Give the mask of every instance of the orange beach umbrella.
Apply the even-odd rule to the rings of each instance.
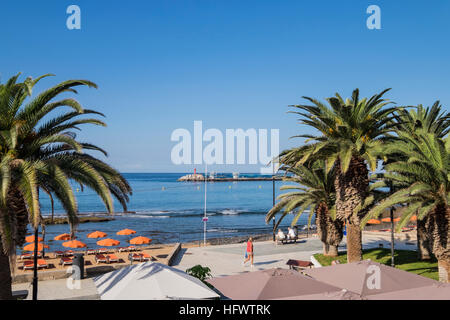
[[[417,221],[417,216],[415,215],[413,215],[410,220],[411,221]]]
[[[120,244],[120,241],[112,239],[102,239],[104,240],[97,241],[97,245],[102,246],[116,246]]]
[[[366,223],[371,224],[381,224],[381,222],[379,220],[375,219],[371,219]]]
[[[61,234],[54,237],[54,240],[59,241],[65,241],[70,240],[71,237],[70,234],[64,233],[65,234]]]
[[[389,218],[384,218],[380,220],[383,222],[391,222],[391,219]],[[393,221],[396,222],[400,221],[400,218],[394,218]]]
[[[94,231],[96,232],[93,232],[87,235],[88,238],[102,238],[107,236],[107,234],[103,232],[99,231]]]
[[[26,242],[35,242],[35,237],[33,234],[32,236],[28,236],[25,238]],[[39,237],[38,238],[38,242],[44,241],[43,240],[43,238]]]
[[[135,234],[136,232],[135,230],[129,229],[124,229],[119,231],[115,234],[120,235],[128,235]]]
[[[65,242],[62,244],[64,247],[77,248],[82,248],[86,247],[86,244],[78,240],[72,240],[70,241]]]
[[[27,244],[23,249],[23,250],[28,251],[34,251],[35,249],[35,243],[29,243],[31,244]],[[40,242],[37,247],[38,251],[42,251],[44,247],[45,248],[49,248],[49,246]]]
[[[145,244],[151,243],[152,239],[146,237],[140,236],[139,236],[130,240],[130,244],[140,245]]]

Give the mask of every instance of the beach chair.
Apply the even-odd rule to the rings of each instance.
[[[106,256],[108,264],[109,263],[115,263],[119,262],[119,261],[118,257],[114,254],[110,254]]]
[[[72,250],[68,250],[64,251],[64,256],[68,257],[69,256],[73,256],[74,251]]]
[[[22,267],[23,270],[32,270],[34,265],[34,262],[30,260],[26,261],[24,261]]]
[[[21,260],[32,258],[32,254],[30,253],[23,253],[20,257]]]
[[[46,261],[44,260],[46,259],[38,259],[37,264],[38,264],[38,268],[48,268],[48,265]]]
[[[102,263],[108,263],[108,261],[106,257],[102,254],[98,254],[95,256],[95,260],[97,264]]]
[[[63,266],[70,265],[72,265],[73,261],[74,260],[68,257],[61,257],[60,260],[59,264]]]
[[[152,259],[151,255],[150,255],[146,253],[141,253],[141,261],[150,261]]]
[[[140,254],[135,254],[137,253],[133,254],[132,253],[131,259],[132,257],[132,261],[137,261],[141,262],[142,260],[142,255]]]
[[[97,253],[97,250],[93,249],[88,249],[86,252],[87,255],[92,255]]]

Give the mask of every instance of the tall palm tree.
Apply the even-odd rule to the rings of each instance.
[[[342,240],[343,236],[343,221],[335,218],[335,191],[334,184],[335,170],[326,171],[323,161],[319,161],[309,166],[300,165],[294,168],[290,167],[285,167],[281,169],[292,175],[285,176],[282,180],[296,183],[296,185],[281,186],[280,190],[292,190],[277,197],[280,201],[270,210],[266,216],[266,224],[279,212],[283,211],[275,226],[275,230],[288,213],[295,213],[296,215],[291,224],[295,225],[300,216],[309,208],[309,218],[308,222],[309,224],[314,214],[316,218],[316,224],[319,238],[323,243],[323,251],[324,255],[333,256],[338,256],[338,246]]]
[[[368,194],[369,182],[369,166],[372,171],[376,169],[378,159],[377,155],[389,137],[385,136],[392,130],[393,113],[396,108],[383,108],[392,102],[381,98],[389,89],[383,91],[369,98],[359,99],[359,90],[355,88],[350,99],[344,100],[339,94],[327,99],[328,105],[310,97],[302,97],[313,104],[292,106],[301,111],[292,112],[301,116],[300,122],[318,130],[320,135],[301,135],[297,137],[308,138],[310,143],[300,147],[289,150],[280,154],[280,161],[294,167],[314,159],[324,159],[328,168],[336,167],[335,185],[336,193],[336,214],[339,219],[346,222],[347,234],[348,262],[358,261],[362,259],[362,235],[360,225],[361,218],[366,213],[363,209],[374,199]]]
[[[450,113],[442,111],[442,107],[439,101],[437,101],[430,107],[424,107],[421,105],[407,110],[405,109],[396,111],[396,117],[397,126],[396,130],[408,132],[413,136],[420,132],[431,133],[435,135],[439,138],[444,138],[448,133],[450,129]],[[427,225],[430,223],[427,215],[423,219],[417,220],[417,235],[418,253],[419,259],[424,260],[432,259],[431,258],[432,249]],[[403,155],[401,154],[396,154],[390,155],[388,161],[395,162]]]
[[[448,137],[446,142],[432,133],[422,132],[414,133],[399,131],[399,140],[392,143],[386,148],[386,154],[396,154],[400,152],[404,155],[399,160],[386,165],[386,178],[396,184],[399,190],[379,203],[371,209],[364,219],[363,224],[371,217],[377,217],[385,209],[394,205],[407,205],[397,226],[398,231],[409,221],[413,214],[417,214],[418,220],[428,219],[427,228],[431,241],[432,250],[438,261],[440,281],[449,282],[450,274],[450,144]]]
[[[36,79],[28,78],[23,82],[18,82],[19,74],[10,79],[4,84],[0,84],[0,299],[11,299],[11,287],[10,264],[14,265],[16,247],[23,245],[28,223],[33,228],[37,228],[42,221],[39,199],[40,190],[61,203],[66,213],[73,233],[78,220],[77,215],[77,203],[70,182],[72,181],[92,189],[98,194],[104,203],[108,212],[114,212],[112,196],[118,199],[125,211],[132,190],[120,173],[102,161],[83,151],[99,151],[106,155],[105,151],[94,145],[77,140],[74,131],[84,124],[106,125],[96,118],[84,118],[80,116],[89,115],[103,116],[100,112],[84,109],[74,98],[53,99],[64,93],[77,93],[74,87],[80,86],[97,87],[94,83],[86,80],[68,80],[46,90],[32,99],[32,90],[36,83],[49,75],[45,75]]]

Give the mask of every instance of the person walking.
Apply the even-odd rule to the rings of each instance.
[[[246,254],[246,258],[243,263],[243,265],[250,260],[251,262],[251,267],[253,267],[254,254],[253,247],[253,241],[252,237],[250,237],[247,242]]]

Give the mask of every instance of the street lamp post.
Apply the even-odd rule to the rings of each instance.
[[[37,300],[38,286],[38,275],[37,271],[38,249],[38,226],[36,226],[34,231],[34,238],[35,236],[34,242],[35,246],[34,247],[34,254],[33,261],[34,259],[33,276],[33,293],[32,298],[35,302]]]
[[[391,230],[391,266],[394,267],[395,267],[394,256],[394,247],[395,243],[394,232],[394,208],[392,207],[390,207],[390,212]],[[391,182],[390,184],[390,192],[392,195],[393,191],[393,187]]]

